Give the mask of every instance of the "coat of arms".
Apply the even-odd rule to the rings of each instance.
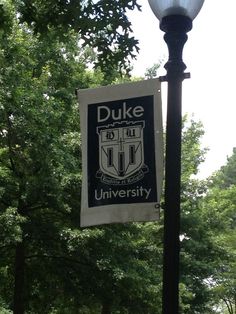
[[[135,122],[118,122],[97,128],[97,132],[99,137],[99,164],[100,168],[96,175],[105,183],[110,184],[130,184],[138,181],[142,179],[144,175],[148,170],[147,166],[144,163],[144,149],[143,130],[145,126],[145,121],[137,121]]]

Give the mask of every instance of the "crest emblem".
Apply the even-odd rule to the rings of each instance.
[[[99,138],[99,163],[100,169],[96,175],[101,178],[102,181],[108,184],[122,184],[133,183],[139,180],[143,177],[144,172],[147,172],[147,166],[144,165],[144,154],[143,131],[145,125],[145,121],[139,121],[135,122],[127,122],[115,123],[105,126],[97,127],[97,131]]]

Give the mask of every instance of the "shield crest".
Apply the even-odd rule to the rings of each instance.
[[[143,131],[145,125],[145,121],[139,121],[135,122],[128,122],[116,123],[105,126],[99,127],[98,126],[97,131],[99,138],[99,161],[100,171],[104,174],[114,178],[118,180],[122,180],[127,178],[133,175],[143,167],[144,163],[144,154]]]

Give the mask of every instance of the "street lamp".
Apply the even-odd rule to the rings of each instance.
[[[184,45],[187,40],[187,32],[191,30],[192,26],[192,21],[198,14],[203,4],[204,0],[149,0],[149,3],[155,15],[160,21],[160,29],[165,32],[164,39],[167,44],[169,52],[169,57],[168,62],[164,65],[167,72],[166,76],[160,79],[168,82],[167,120],[166,137],[166,153],[165,176],[165,198],[164,221],[164,238],[163,273],[163,295],[162,314],[179,314],[179,257],[180,245],[179,241],[180,229],[180,190],[181,168],[181,140],[182,118],[182,81],[189,75],[183,71],[187,68],[182,59],[182,53]]]

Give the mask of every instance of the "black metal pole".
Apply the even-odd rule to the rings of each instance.
[[[187,40],[187,33],[192,27],[192,21],[188,17],[176,15],[164,17],[161,22],[160,27],[165,33],[164,38],[168,46],[169,54],[169,59],[165,66],[167,73],[165,78],[168,83],[167,118],[166,141],[165,185],[165,199],[164,222],[164,242],[163,265],[163,295],[162,314],[179,314],[179,259],[180,245],[179,241],[180,229],[180,191],[181,169],[181,143],[182,121],[182,82],[185,76],[184,71],[186,67],[182,60],[182,53],[184,45]]]

